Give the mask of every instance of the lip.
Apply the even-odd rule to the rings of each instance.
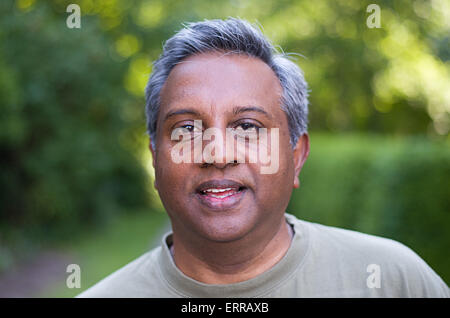
[[[196,189],[196,197],[200,203],[202,205],[212,210],[218,211],[222,211],[231,209],[236,207],[241,201],[245,195],[247,191],[247,187],[243,184],[239,182],[233,180],[227,179],[217,179],[213,180],[209,180],[200,184]],[[209,189],[231,189],[226,192],[214,193],[208,192],[206,193],[204,192]],[[219,197],[223,195],[224,193],[226,197]]]
[[[202,183],[196,188],[196,191],[199,192],[212,188],[221,189],[231,188],[233,189],[246,188],[245,185],[239,182],[233,180],[227,179],[213,179]]]

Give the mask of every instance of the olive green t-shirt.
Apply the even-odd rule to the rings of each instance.
[[[247,281],[224,285],[214,285],[202,283],[184,275],[176,266],[168,249],[172,239],[171,232],[165,235],[160,246],[146,253],[104,279],[77,297],[241,297],[417,297],[450,297],[450,290],[443,281],[420,257],[407,247],[395,241],[353,231],[302,221],[287,213],[286,220],[294,230],[294,236],[287,252],[281,260],[269,270]]]

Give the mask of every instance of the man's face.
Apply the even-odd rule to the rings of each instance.
[[[206,53],[187,58],[172,70],[161,92],[161,105],[158,117],[156,147],[156,151],[152,150],[156,175],[155,184],[164,205],[171,219],[174,230],[192,235],[199,235],[209,240],[221,242],[227,242],[237,240],[258,229],[270,229],[271,225],[279,224],[289,201],[294,183],[307,154],[308,143],[306,134],[299,142],[300,148],[294,151],[290,143],[287,118],[280,106],[280,98],[282,90],[279,80],[268,65],[256,58],[233,54]],[[267,128],[269,132],[273,128],[279,128],[279,139],[270,141],[279,143],[279,168],[274,174],[261,174],[261,163],[201,163],[174,163],[171,154],[175,146],[180,141],[171,139],[172,131],[181,127],[192,131],[195,120],[201,120],[203,129],[214,127],[226,135],[226,129],[247,130]],[[209,142],[203,140],[203,148]]]

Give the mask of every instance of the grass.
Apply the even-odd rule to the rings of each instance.
[[[114,219],[106,226],[95,232],[90,232],[70,243],[66,243],[54,247],[65,253],[68,253],[74,257],[74,262],[80,266],[81,272],[81,289],[68,289],[65,278],[50,286],[36,296],[39,297],[74,297],[100,280],[131,261],[135,259],[153,247],[157,246],[162,235],[165,231],[169,229],[169,221],[165,212],[155,211],[148,211],[144,212],[123,215]]]

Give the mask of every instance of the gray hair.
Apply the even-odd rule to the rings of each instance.
[[[200,22],[186,24],[184,28],[171,37],[164,45],[162,54],[153,64],[153,70],[146,87],[146,107],[147,131],[150,137],[153,149],[155,149],[156,143],[157,120],[160,104],[160,93],[172,69],[184,59],[192,55],[215,51],[249,55],[260,59],[272,68],[279,80],[283,91],[281,99],[281,106],[287,116],[290,134],[290,141],[293,148],[298,140],[307,130],[308,100],[308,87],[301,70],[295,63],[288,59],[288,54],[279,53],[259,29],[244,20],[233,18],[225,20],[207,20]]]

